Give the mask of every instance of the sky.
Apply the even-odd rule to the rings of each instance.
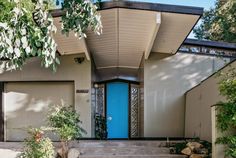
[[[150,2],[156,3],[171,4],[178,5],[193,6],[202,7],[207,9],[213,6],[214,6],[215,0],[131,0],[134,1]]]

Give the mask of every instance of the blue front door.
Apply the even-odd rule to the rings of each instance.
[[[108,83],[107,86],[106,91],[107,89],[107,100],[106,98],[107,104],[107,108],[106,112],[107,120],[107,124],[108,138],[128,138],[128,83],[118,82],[111,82],[113,83]]]

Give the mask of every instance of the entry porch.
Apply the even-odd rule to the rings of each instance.
[[[88,141],[72,142],[71,142],[70,146],[71,148],[69,152],[68,158],[77,158],[79,155],[79,158],[135,158],[186,158],[186,156],[182,155],[170,154],[170,149],[166,146],[165,145],[169,143],[179,142],[181,141],[168,141],[170,142],[162,141],[120,141],[122,140],[116,141],[92,141],[86,140]],[[12,158],[16,158],[16,157],[22,150],[22,143],[12,142],[3,142],[1,143],[0,144],[0,148],[1,156],[3,157]],[[59,148],[60,145],[58,143],[54,143],[55,147]]]

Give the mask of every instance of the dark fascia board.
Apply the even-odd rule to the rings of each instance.
[[[110,1],[111,2],[102,2],[100,6],[101,6],[101,10],[109,9],[114,8],[124,8],[131,9],[146,10],[153,11],[168,12],[185,14],[202,15],[203,13],[203,8],[198,7],[182,6],[178,5],[174,5],[155,3],[140,2],[130,1],[118,1],[114,2]]]
[[[192,45],[203,46],[222,49],[236,50],[236,43],[229,43],[225,42],[211,41],[204,40],[190,39],[186,39],[183,44],[184,45]]]
[[[139,2],[131,1],[115,1],[117,2],[111,1],[107,1],[109,2],[101,2],[100,4],[100,8],[97,10],[103,10],[117,8],[124,8],[128,9],[145,10],[151,11],[166,12],[183,14],[188,14],[201,16],[203,13],[203,8],[197,7],[186,6],[174,5],[165,4],[155,3]],[[63,10],[59,9],[56,9],[51,11],[53,17],[57,17],[61,16],[65,13]]]

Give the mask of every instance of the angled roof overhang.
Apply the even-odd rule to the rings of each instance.
[[[167,4],[153,3],[129,1],[109,1],[105,2],[101,2],[98,10],[103,10],[117,8],[135,9],[140,10],[145,10],[163,12],[175,13],[184,14],[199,15],[200,17],[203,13],[203,8],[199,7],[184,6],[178,5],[171,5]],[[60,9],[54,9],[56,10],[52,10],[52,16],[55,17],[59,17],[63,15],[64,13],[64,11]]]
[[[99,11],[101,14],[103,26],[103,34],[99,36],[90,31],[87,31],[87,38],[80,40],[72,35],[68,37],[66,37],[61,34],[59,29],[55,38],[59,46],[58,49],[62,55],[80,53],[85,53],[88,59],[90,59],[90,54],[92,55],[97,69],[121,68],[138,69],[140,65],[142,58],[148,59],[151,53],[164,53],[175,54],[196,23],[197,23],[203,12],[203,8],[171,5],[152,3],[135,2],[127,1],[118,1],[116,2],[101,2]],[[60,16],[65,13],[61,10],[53,10],[52,14],[56,20],[56,26],[60,29]]]
[[[55,35],[54,34],[54,38],[57,43],[58,44],[57,49],[60,55],[68,55],[77,54],[81,54],[85,53],[87,60],[90,60],[90,56],[85,39],[80,39],[73,34],[75,33],[71,32],[70,31],[69,36],[63,35],[61,32],[61,18],[59,17],[55,18],[54,19],[54,23],[57,28],[57,31]]]

